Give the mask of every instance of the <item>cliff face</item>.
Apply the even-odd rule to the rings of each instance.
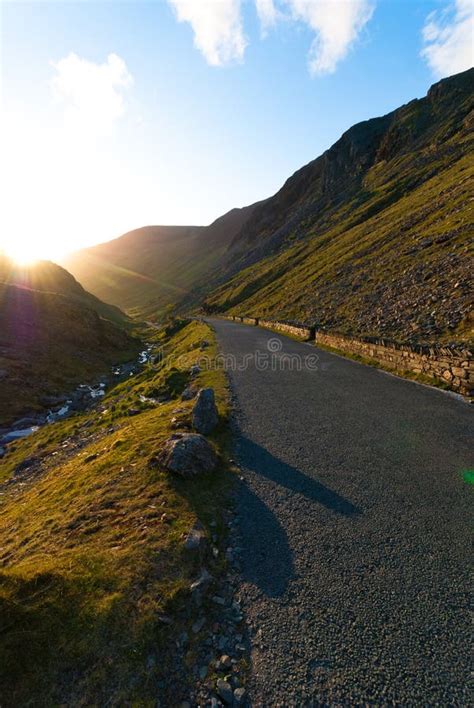
[[[231,243],[233,269],[241,267],[279,249],[290,239],[303,238],[313,231],[326,229],[345,214],[344,206],[363,203],[372,203],[373,211],[398,199],[402,191],[410,189],[429,178],[443,154],[443,147],[457,135],[458,143],[449,145],[449,161],[452,162],[463,153],[462,138],[467,136],[469,125],[468,117],[472,109],[472,88],[474,81],[474,69],[434,84],[425,98],[415,100],[385,116],[372,119],[353,126],[326,152],[296,172],[273,197],[258,206]],[[383,187],[383,201],[378,204],[372,200]],[[240,258],[238,265],[234,262],[237,254]]]
[[[474,69],[434,84],[425,98],[411,102],[384,117],[358,124],[345,133],[328,151],[293,175],[276,195],[257,207],[232,243],[221,270],[220,284],[203,303],[207,309],[299,320],[356,333],[389,336],[402,339],[438,340],[471,338],[470,307],[471,280],[469,258],[472,232],[473,138],[473,99]]]

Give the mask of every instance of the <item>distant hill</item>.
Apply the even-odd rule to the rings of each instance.
[[[74,253],[64,261],[64,265],[92,292],[105,301],[112,302],[134,314],[146,315],[165,311],[167,307],[187,298],[189,294],[202,285],[224,255],[229,245],[252,213],[255,205],[239,209],[233,209],[208,226],[147,226],[131,231],[112,241]]]
[[[102,317],[123,326],[130,323],[129,317],[116,306],[107,304],[94,295],[86,291],[70,272],[50,261],[41,261],[29,266],[21,266],[0,254],[0,283],[14,285],[25,288],[58,294],[65,296],[96,311]]]
[[[42,396],[67,392],[73,387],[107,371],[112,364],[128,360],[137,355],[140,343],[128,334],[123,327],[129,327],[128,319],[117,308],[106,305],[85,291],[66,270],[49,262],[40,262],[28,268],[19,267],[4,257],[0,257],[0,428],[20,415],[40,407]]]
[[[469,260],[473,219],[473,103],[474,69],[435,83],[424,98],[413,101],[387,115],[353,126],[324,154],[295,173],[273,197],[258,205],[232,242],[220,266],[220,286],[209,295],[204,306],[209,310],[250,313],[300,320],[346,331],[419,339],[472,338],[469,320],[472,264]]]

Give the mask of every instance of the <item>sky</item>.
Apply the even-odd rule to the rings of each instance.
[[[416,97],[422,97],[434,81],[472,66],[474,0],[133,0],[29,2],[3,0],[0,4],[1,151],[2,208],[0,215],[0,248],[22,261],[43,257],[59,260],[67,251],[114,238],[131,229],[150,224],[206,224],[232,208],[246,205],[273,194],[294,171],[320,154],[354,123],[385,113]]]

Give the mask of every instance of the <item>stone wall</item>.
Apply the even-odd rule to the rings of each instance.
[[[401,373],[406,372],[423,375],[438,383],[442,382],[453,391],[469,396],[474,395],[474,364],[471,349],[466,345],[416,345],[400,343],[384,338],[350,336],[324,330],[315,330],[313,326],[291,322],[279,321],[243,316],[227,316],[235,321],[253,325],[259,325],[268,329],[297,337],[304,340],[315,340],[316,347],[319,344],[331,347],[341,352],[361,356],[367,359],[371,359],[385,367]]]
[[[314,339],[314,335],[315,331],[313,327],[305,325],[280,321],[276,321],[259,318],[259,325],[266,328],[294,336],[306,340]]]
[[[385,367],[401,373],[406,372],[423,375],[438,383],[442,382],[453,391],[469,396],[474,395],[474,367],[472,351],[467,345],[416,345],[399,343],[385,338],[369,337],[356,337],[323,330],[316,330],[312,326],[296,323],[243,316],[229,316],[235,321],[253,325],[259,325],[268,329],[297,337],[306,340],[315,340],[316,345],[320,344],[331,347],[341,352],[361,356],[367,359],[371,359]]]
[[[319,330],[316,334],[316,344],[322,344],[350,354],[356,354],[376,361],[386,367],[402,372],[411,372],[417,374],[422,374],[436,381],[443,382],[453,390],[464,395],[472,395],[474,387],[474,370],[472,358],[472,351],[465,346],[419,345],[402,344],[381,338],[369,337],[355,337]]]

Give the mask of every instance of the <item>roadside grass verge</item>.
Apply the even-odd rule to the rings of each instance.
[[[191,321],[170,336],[155,330],[148,337],[165,355],[157,365],[147,365],[139,375],[111,389],[96,409],[42,429],[36,434],[15,444],[0,465],[4,483],[0,489],[0,693],[6,705],[87,705],[154,704],[170,669],[175,636],[189,625],[189,586],[200,570],[203,558],[185,549],[184,538],[198,517],[210,534],[209,524],[215,521],[218,535],[223,532],[219,512],[223,506],[232,478],[227,462],[229,396],[223,371],[201,371],[192,382],[197,386],[214,387],[221,423],[210,438],[222,456],[219,471],[193,480],[174,479],[150,464],[161,443],[173,432],[172,417],[189,418],[193,401],[180,401],[181,388],[189,381],[189,365],[199,357],[202,339],[210,342],[206,352],[212,358],[217,352],[214,335],[206,324]],[[170,399],[157,406],[139,399],[150,390],[166,391]],[[17,466],[27,458],[36,459],[35,473],[12,476]],[[169,387],[170,375],[176,385]]]

